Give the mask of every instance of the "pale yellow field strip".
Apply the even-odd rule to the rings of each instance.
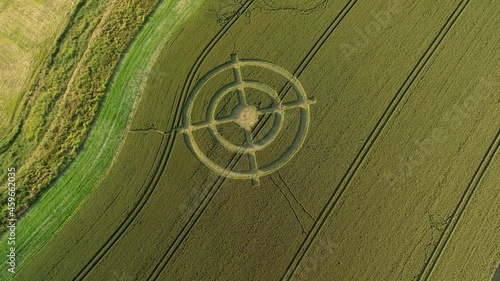
[[[7,119],[11,114],[18,99],[24,94],[32,76],[41,64],[45,56],[51,48],[56,37],[62,30],[69,14],[73,7],[72,1],[63,0],[39,1],[29,0],[25,1],[17,0],[10,1],[0,0],[0,7],[0,60],[0,113]],[[0,120],[0,128],[6,124],[5,120]]]

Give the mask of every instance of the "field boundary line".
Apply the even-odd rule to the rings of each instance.
[[[27,256],[18,267],[20,269],[29,264],[33,257],[38,254],[43,247],[48,243],[48,239]],[[90,40],[94,37],[97,28],[102,25],[103,15],[101,17],[95,28],[90,32],[89,39],[86,44],[83,53],[86,54],[88,53],[88,48]],[[53,236],[54,235],[58,234],[64,225],[72,218],[74,214],[76,209],[73,209],[70,215],[66,217],[64,221],[59,225],[58,229],[53,232]],[[120,66],[127,55],[132,46],[135,42],[138,36],[135,36],[130,42],[128,46],[119,61]],[[110,87],[114,82],[116,75],[121,71],[119,66],[114,69],[112,78],[108,84],[106,92],[110,91]],[[115,127],[116,123],[112,125],[105,142],[101,148],[100,154],[102,154],[102,150],[106,145],[111,133]],[[90,136],[99,120],[96,119],[92,121],[91,129],[89,131],[89,136]],[[71,169],[70,167],[75,163],[71,163],[61,174],[61,176],[66,176],[66,173]],[[102,174],[98,180],[100,183],[104,177],[109,174],[109,170]],[[86,3],[85,1],[81,1],[75,6],[79,8],[78,9]],[[97,111],[96,117],[101,114],[102,108],[102,104]],[[49,273],[53,271],[59,265],[61,261],[58,261]],[[126,130],[124,128],[121,139],[123,140],[125,138]],[[53,51],[50,55],[52,60],[57,51]],[[50,187],[57,185],[60,178],[58,177],[56,181]],[[117,145],[117,151],[120,151],[122,144]],[[78,68],[81,64],[81,60],[75,64]],[[36,233],[31,233],[28,239],[31,239]],[[114,163],[115,157],[113,158],[109,167]],[[111,203],[109,204],[104,211],[108,209],[111,205]],[[89,230],[96,224],[93,222]],[[63,36],[61,35],[58,41],[62,40]],[[86,139],[84,142],[85,144],[90,141]],[[102,15],[106,14],[108,11],[106,10]],[[148,176],[151,172],[151,168],[148,172]],[[119,104],[120,108],[125,107]],[[112,202],[113,202],[117,199],[115,197]],[[93,166],[97,160],[94,160]],[[77,161],[78,157],[73,160]],[[47,218],[42,225],[48,220]],[[154,162],[156,164],[156,157]],[[61,46],[55,46],[58,48]],[[141,31],[143,28],[141,26]],[[103,104],[105,103],[103,99]],[[122,192],[120,190],[119,194]],[[108,98],[106,95],[106,99]],[[103,216],[101,215],[99,218]]]
[[[200,203],[179,235],[161,260],[154,269],[161,268],[156,275],[154,271],[149,277],[148,280],[155,280],[159,277],[189,233],[192,228],[201,216],[214,197],[219,191],[226,178],[220,175]],[[333,32],[357,2],[357,0],[351,0],[346,4],[342,10],[325,31],[323,34],[299,65],[293,75],[297,77],[301,74]],[[244,155],[235,154],[230,161],[226,168],[234,167],[243,156]],[[282,89],[280,92],[280,97],[285,96],[291,86],[287,84]],[[270,117],[261,122],[256,127],[257,134],[262,129]]]
[[[109,251],[125,232],[142,210],[145,205],[156,188],[170,157],[174,141],[175,141],[176,131],[172,131],[172,133],[163,137],[162,143],[166,140],[166,144],[160,156],[161,160],[151,180],[148,184],[147,182],[145,190],[139,200],[139,203],[130,211],[130,215],[125,218],[116,230],[112,233],[108,239],[93,256],[76,275],[72,280],[83,280],[92,270],[95,266]],[[174,118],[174,126],[180,122],[179,107],[183,105],[184,98],[187,93],[197,71],[208,54],[209,51],[197,58],[197,62],[192,67],[189,75],[190,79],[184,83],[182,94],[185,95],[179,98]],[[220,30],[212,39],[205,50],[212,49],[218,42],[229,28],[236,21],[240,14],[237,15]],[[252,2],[255,0],[250,0],[244,4]],[[162,4],[164,0],[161,1]]]
[[[448,18],[445,24],[440,30],[416,64],[399,89],[378,121],[346,172],[332,194],[327,203],[320,213],[317,219],[309,233],[292,259],[281,280],[290,280],[318,234],[342,196],[356,173],[381,133],[394,113],[406,96],[409,89],[426,65],[463,11],[471,0],[464,0],[459,4]]]
[[[68,80],[65,84],[64,89],[61,93],[56,96],[55,99],[51,100],[48,106],[51,110],[53,115],[50,119],[50,113],[47,113],[48,120],[49,122],[44,121],[44,123],[47,127],[40,136],[40,142],[34,146],[34,151],[38,151],[42,145],[41,142],[46,136],[53,126],[59,126],[59,124],[55,125],[54,122],[56,120],[63,114],[60,110],[64,105],[63,103],[68,99],[68,95],[70,95],[74,84],[75,78],[77,74],[83,67],[83,61],[89,53],[89,48],[97,36],[102,27],[105,23],[109,14],[111,11],[112,0],[108,1],[108,5],[101,15],[101,17],[98,22],[93,29],[89,34],[89,37],[85,45],[85,48],[82,52],[81,58],[75,64],[75,66],[72,70]],[[34,160],[31,159],[35,158],[36,160],[36,156],[32,155],[27,157],[24,162],[19,168],[22,168]],[[35,103],[36,98],[35,96],[33,101]],[[93,122],[96,120],[92,120],[92,124]],[[21,126],[21,130],[23,129]]]
[[[108,92],[110,86],[113,82],[117,73],[119,70],[121,64],[130,50],[130,49],[134,44],[138,36],[141,32],[147,25],[148,20],[146,20],[143,25],[128,45],[119,61],[117,66],[114,70],[112,77],[106,90]],[[93,30],[91,35],[89,36],[89,40],[87,40],[87,47],[94,36],[96,30],[101,26],[102,22],[109,11],[109,9],[106,9],[103,14],[102,18]],[[156,155],[152,167],[148,172],[147,178],[150,178],[151,171],[154,169],[154,163],[157,163],[158,155]],[[81,61],[78,61],[72,74],[70,80],[72,80],[75,72],[81,64]],[[161,0],[153,9],[153,11],[150,15],[150,18],[162,2]],[[52,268],[51,272],[63,261],[61,260]],[[85,54],[88,52],[88,47],[82,52]],[[92,128],[96,121],[96,120],[92,120]],[[125,129],[123,138],[125,138],[126,131]],[[102,108],[98,108],[98,112],[100,112]],[[165,141],[161,141],[160,146]],[[112,205],[110,205],[105,209],[107,209]],[[33,253],[32,256],[36,254],[37,253]],[[81,2],[85,4],[85,1]],[[96,223],[94,223],[90,226],[92,226]],[[112,201],[114,202],[116,198]],[[60,228],[59,230],[56,232],[59,232]]]
[[[423,267],[419,275],[418,280],[428,280],[432,274],[434,269],[443,253],[445,248],[454,232],[456,227],[460,221],[464,212],[471,200],[482,179],[500,148],[500,129],[496,135],[493,141],[489,146],[486,153],[483,157],[477,169],[473,175],[468,185],[460,199],[451,216],[450,222],[446,224],[429,258]]]

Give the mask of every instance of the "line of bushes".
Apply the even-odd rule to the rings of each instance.
[[[82,1],[80,10],[66,36],[60,44],[57,54],[53,55],[49,61],[47,70],[41,76],[37,84],[33,104],[27,117],[23,124],[21,133],[12,146],[2,156],[1,167],[19,166],[18,181],[18,213],[23,213],[36,198],[40,191],[49,186],[74,158],[85,140],[108,85],[123,54],[147,18],[158,4],[159,0],[133,0],[119,1],[106,2],[102,1]],[[6,206],[6,192],[2,190],[0,199],[2,206]],[[0,219],[0,225],[5,226],[6,210],[3,209]],[[96,23],[96,18],[101,19]],[[104,14],[98,15],[104,10]]]

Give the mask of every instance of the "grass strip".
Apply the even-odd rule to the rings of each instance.
[[[71,52],[65,49],[64,55],[58,57],[49,63],[55,70],[48,75],[43,87],[44,96],[37,97],[37,102],[31,110],[30,118],[23,124],[24,132],[32,132],[32,135],[24,135],[16,140],[17,145],[9,150],[11,158],[7,156],[1,165],[18,167],[18,199],[17,212],[21,214],[36,200],[40,191],[50,185],[64,170],[76,156],[87,135],[117,65],[128,46],[143,24],[146,18],[156,6],[159,0],[137,0],[119,1],[115,0],[108,5],[101,20],[88,39],[87,48],[84,52],[82,58],[72,72],[67,66],[75,63],[71,59]],[[79,25],[87,26],[87,15],[83,14],[81,20],[73,22],[76,29],[80,30]],[[6,207],[6,192],[4,191],[1,198],[2,206]],[[4,225],[4,216],[8,213],[4,211],[0,220],[0,224]],[[97,8],[100,4],[94,1],[94,6],[90,6]],[[69,50],[75,44],[68,43]],[[67,40],[75,39],[72,35]],[[82,7],[81,13],[85,12]],[[37,128],[32,130],[27,128]]]
[[[47,191],[42,193],[39,199],[22,218],[18,223],[17,238],[21,243],[17,248],[18,264],[19,270],[34,255],[38,252],[77,209],[94,187],[98,185],[111,165],[115,155],[119,148],[126,131],[130,113],[132,109],[150,68],[155,61],[158,53],[185,18],[199,5],[199,1],[193,0],[186,1],[182,4],[175,4],[175,0],[169,0],[162,3],[138,36],[125,57],[105,98],[96,121],[82,150],[71,165]],[[7,264],[3,263],[0,267],[0,279],[4,280],[11,276],[7,271]],[[7,245],[7,236],[3,235],[0,240],[0,245]],[[1,246],[1,255],[7,255],[6,247]]]

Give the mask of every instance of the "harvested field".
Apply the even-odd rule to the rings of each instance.
[[[11,1],[1,0],[0,6],[0,41],[0,141],[12,129],[10,126],[18,104],[29,89],[28,88],[33,81],[33,77],[40,68],[44,59],[54,42],[56,37],[63,29],[67,21],[69,12],[73,9],[71,2],[59,0],[53,1],[37,1],[33,0],[21,1],[17,0]]]

